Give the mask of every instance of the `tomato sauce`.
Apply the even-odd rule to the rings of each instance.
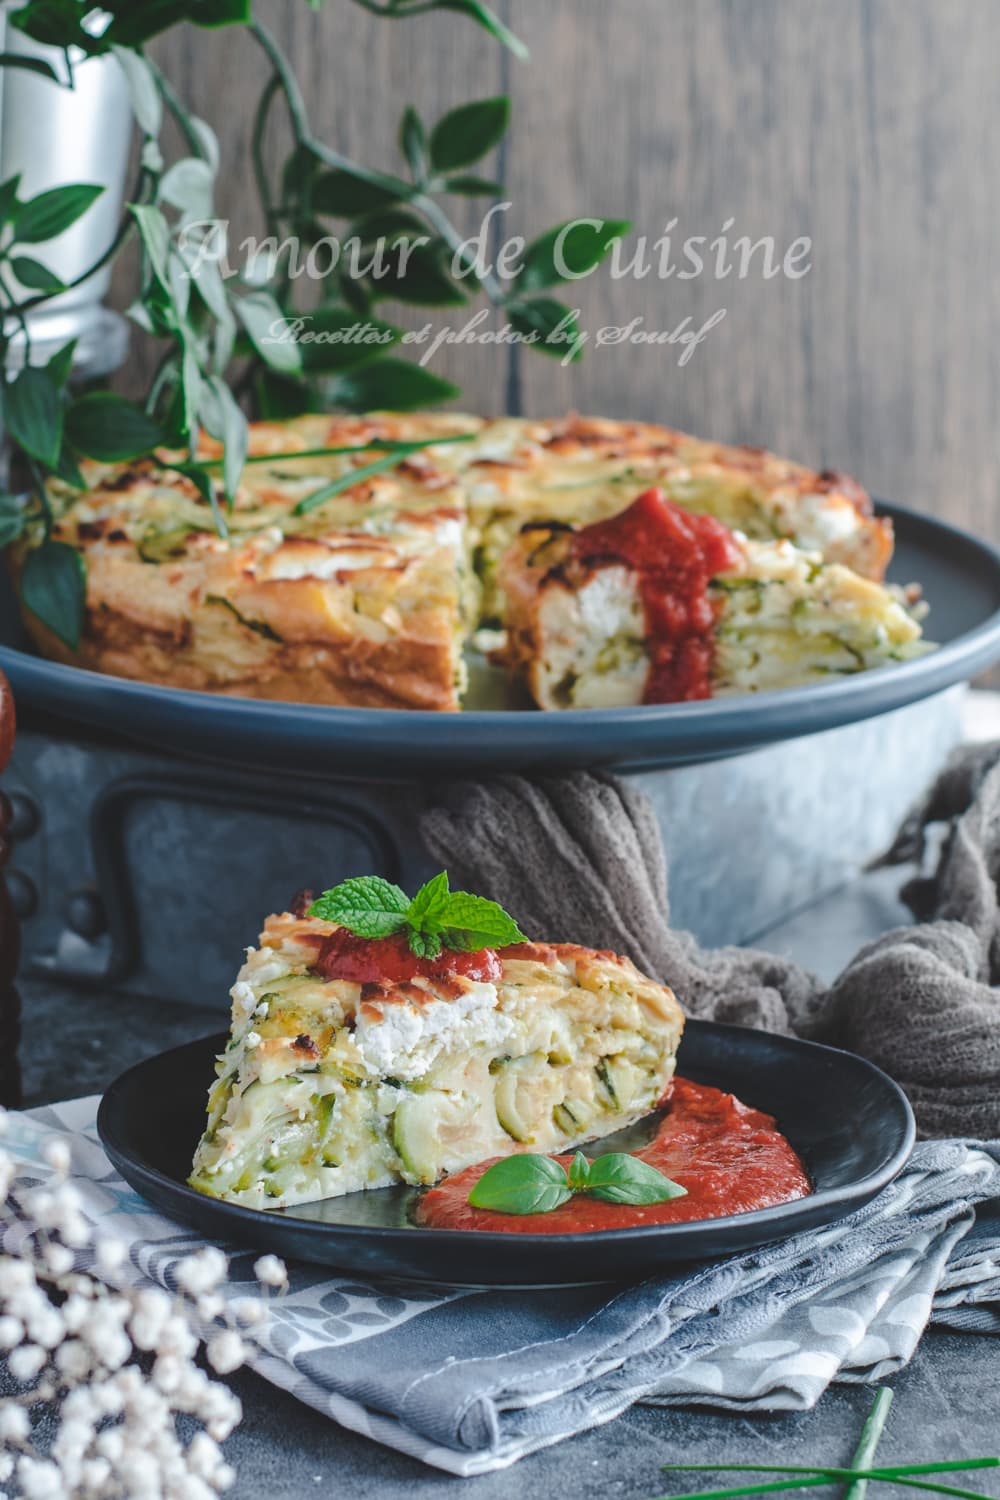
[[[502,976],[502,965],[496,950],[458,951],[445,949],[435,958],[422,958],[412,952],[405,933],[398,933],[386,938],[370,939],[355,935],[343,927],[325,939],[313,967],[327,980],[340,979],[362,984],[377,984],[385,987],[420,977],[439,979],[458,974],[475,981],[496,983]]]
[[[645,491],[623,513],[581,529],[573,538],[574,555],[582,562],[619,558],[638,574],[645,617],[650,668],[644,693],[645,703],[688,701],[710,697],[716,611],[708,597],[708,586],[714,575],[735,568],[741,560],[729,529],[710,516],[691,514],[655,488]]]
[[[654,1140],[632,1153],[687,1189],[687,1196],[661,1203],[641,1206],[611,1204],[578,1192],[563,1206],[542,1214],[516,1215],[474,1208],[467,1202],[472,1186],[493,1162],[480,1163],[454,1174],[426,1193],[416,1211],[419,1222],[430,1227],[534,1234],[596,1231],[715,1218],[770,1207],[810,1195],[811,1185],[799,1157],[770,1116],[713,1087],[677,1078],[668,1090]],[[556,1158],[567,1167],[572,1158],[568,1155]]]

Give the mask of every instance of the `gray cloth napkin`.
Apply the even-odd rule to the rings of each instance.
[[[1000,1201],[1000,1144],[956,1141],[921,1143],[906,1170],[878,1199],[841,1222],[756,1251],[621,1288],[590,1285],[541,1290],[442,1288],[367,1280],[311,1266],[292,1267],[290,1291],[274,1302],[266,1343],[250,1360],[261,1376],[352,1429],[457,1475],[472,1475],[507,1466],[528,1453],[611,1419],[636,1401],[676,1405],[705,1404],[739,1411],[808,1409],[831,1381],[879,1382],[907,1363],[928,1321],[1000,1332],[996,1303],[1000,1296],[1000,1220],[987,1212]],[[51,1175],[41,1153],[53,1133],[67,1136],[84,1214],[128,1246],[127,1280],[173,1287],[177,1260],[202,1243],[196,1234],[160,1216],[114,1173],[95,1135],[96,1099],[84,1099],[10,1117],[4,1145],[17,1158],[19,1180],[37,1182]],[[229,1296],[259,1294],[252,1272],[254,1254],[228,1246],[231,1253]]]
[[[422,834],[431,852],[461,885],[502,902],[529,936],[556,938],[625,952],[644,970],[672,985],[688,1014],[831,1041],[872,1059],[908,1092],[922,1136],[1000,1138],[1000,932],[1000,742],[957,750],[924,800],[907,820],[884,862],[897,863],[925,858],[930,825],[948,825],[935,872],[910,881],[903,891],[921,925],[889,932],[860,952],[830,989],[794,963],[773,954],[740,948],[703,951],[689,935],[670,928],[666,862],[656,818],[644,794],[614,776],[588,773],[531,781],[514,775],[452,785],[422,816]]]

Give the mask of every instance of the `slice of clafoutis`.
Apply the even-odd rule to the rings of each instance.
[[[611,519],[576,529],[544,522],[525,529],[505,554],[497,575],[506,599],[507,641],[496,657],[526,684],[539,707],[546,709],[608,707],[690,700],[820,683],[922,654],[933,648],[920,638],[922,607],[909,591],[876,582],[785,539],[755,541],[707,516],[692,515],[654,488]]]
[[[450,953],[414,964],[402,938],[361,944],[331,923],[287,913],[269,917],[232,990],[232,1031],[209,1095],[207,1128],[197,1148],[190,1183],[203,1192],[247,1206],[272,1209],[396,1183],[429,1184],[466,1165],[519,1151],[560,1152],[630,1125],[657,1105],[673,1076],[684,1017],[671,990],[643,976],[628,959],[571,945],[522,944],[496,952]]]

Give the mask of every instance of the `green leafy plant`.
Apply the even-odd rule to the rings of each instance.
[[[550,1156],[522,1153],[497,1161],[479,1178],[467,1198],[471,1206],[503,1213],[522,1215],[548,1212],[566,1203],[577,1193],[620,1205],[650,1205],[686,1196],[687,1190],[642,1160],[626,1153],[607,1153],[590,1161],[578,1151],[567,1169]]]
[[[624,220],[587,220],[549,230],[528,244],[511,277],[501,280],[471,252],[444,205],[448,197],[498,199],[503,186],[479,170],[509,128],[510,100],[504,95],[463,104],[429,124],[407,105],[399,125],[400,173],[377,170],[348,158],[315,135],[295,72],[274,36],[241,0],[108,0],[97,28],[90,0],[29,0],[8,13],[11,25],[65,55],[65,80],[45,59],[2,53],[0,66],[27,68],[61,86],[73,86],[73,56],[114,55],[125,72],[142,140],[137,177],[123,219],[107,247],[71,284],[78,285],[115,257],[129,238],[139,238],[141,256],[138,295],[129,313],[161,351],[149,389],[138,403],[107,393],[77,395],[70,389],[71,345],[42,367],[32,357],[28,313],[66,289],[45,261],[44,246],[86,213],[102,189],[75,183],[23,200],[17,179],[0,184],[0,396],[5,430],[23,459],[27,494],[22,502],[0,496],[0,542],[7,544],[26,533],[34,548],[30,608],[69,646],[79,641],[84,599],[79,569],[71,573],[56,538],[47,486],[52,479],[82,488],[81,458],[119,463],[157,451],[209,501],[220,535],[247,456],[249,417],[278,418],[313,410],[418,409],[458,396],[456,386],[397,353],[403,330],[380,314],[384,302],[457,309],[482,296],[537,350],[562,358],[580,357],[575,314],[550,289],[596,268],[628,225]],[[252,122],[251,159],[270,249],[234,271],[228,267],[225,236],[213,213],[220,150],[211,127],[192,113],[144,50],[150,39],[182,21],[208,30],[241,26],[263,52],[270,69]],[[467,18],[520,58],[526,49],[482,0],[354,0],[360,8],[393,21],[442,10]],[[359,250],[329,266],[307,307],[289,264],[289,244],[304,258],[333,242]],[[404,460],[398,449],[308,498],[303,508],[315,508],[343,487]],[[267,164],[281,106],[293,145],[276,173]],[[168,164],[159,138],[165,115],[178,127],[184,152]],[[202,431],[222,444],[222,461],[198,459]],[[281,333],[307,318],[310,341]]]
[[[350,879],[323,893],[309,908],[309,915],[333,922],[366,939],[379,939],[405,933],[411,951],[422,958],[437,958],[444,948],[459,951],[474,951],[516,943],[526,940],[514,921],[497,903],[469,893],[449,890],[448,874],[444,870],[423,885],[411,900],[399,887],[379,877],[369,876]]]

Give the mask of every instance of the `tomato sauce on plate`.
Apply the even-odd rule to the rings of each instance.
[[[637,573],[645,617],[650,668],[644,692],[645,703],[688,701],[710,698],[716,612],[706,592],[713,576],[736,567],[741,560],[729,529],[710,516],[691,514],[655,488],[643,492],[623,513],[581,529],[573,538],[573,552],[581,562],[619,558]]]
[[[518,1215],[474,1208],[467,1202],[472,1186],[493,1162],[486,1161],[457,1172],[426,1193],[417,1209],[418,1222],[428,1227],[532,1234],[585,1232],[716,1218],[771,1207],[808,1196],[812,1189],[802,1162],[771,1116],[744,1104],[731,1093],[676,1077],[662,1103],[662,1113],[653,1140],[632,1153],[687,1189],[687,1196],[660,1203],[639,1206],[612,1204],[579,1192],[559,1208],[540,1214]],[[572,1156],[555,1158],[568,1167]]]

